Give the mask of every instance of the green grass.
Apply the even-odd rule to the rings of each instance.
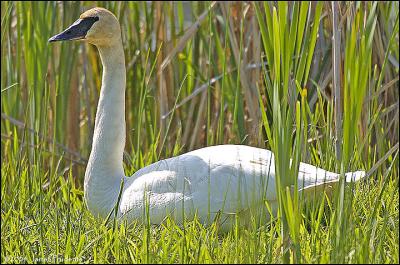
[[[81,263],[282,263],[399,263],[399,163],[398,152],[399,130],[399,24],[398,3],[340,3],[334,8],[331,2],[249,3],[214,3],[68,2],[1,2],[1,263]],[[217,223],[205,228],[195,219],[178,225],[169,219],[157,227],[138,223],[117,225],[112,221],[95,220],[88,211],[83,200],[83,175],[91,144],[96,106],[101,80],[101,63],[95,47],[71,42],[48,46],[47,40],[77,19],[82,11],[94,6],[103,6],[115,13],[121,22],[127,67],[126,115],[127,135],[124,163],[127,176],[155,161],[201,147],[224,143],[245,144],[273,150],[276,156],[278,202],[279,208],[276,218],[260,225],[254,218],[245,228],[239,223],[230,231],[221,234]],[[365,181],[350,186],[341,181],[331,196],[323,196],[314,202],[304,202],[299,192],[289,192],[288,187],[296,183],[297,166],[300,161],[342,173],[363,168],[370,173]],[[262,210],[269,211],[267,202]]]

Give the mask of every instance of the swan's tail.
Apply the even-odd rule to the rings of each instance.
[[[356,172],[351,172],[345,173],[345,178],[346,182],[356,182],[365,177],[366,174],[365,171],[354,171]]]

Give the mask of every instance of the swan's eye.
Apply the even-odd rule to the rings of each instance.
[[[92,24],[93,24],[98,21],[99,21],[99,17],[97,16],[93,16],[95,17],[87,17],[83,18],[83,20],[88,21]]]

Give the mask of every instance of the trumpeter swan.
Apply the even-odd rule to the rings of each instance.
[[[126,75],[124,52],[122,44],[120,26],[116,17],[108,10],[101,8],[93,8],[83,13],[78,20],[65,30],[49,39],[50,42],[68,40],[82,40],[95,45],[98,49],[103,66],[102,84],[96,116],[92,148],[85,173],[84,191],[87,207],[94,215],[104,218],[113,210],[118,200],[121,179],[125,183],[119,202],[117,214],[119,218],[126,218],[130,221],[144,217],[146,205],[152,224],[160,223],[168,215],[172,216],[178,223],[185,217],[191,218],[196,214],[203,223],[213,220],[217,213],[228,216],[232,213],[246,212],[254,206],[266,200],[270,202],[274,211],[276,210],[275,171],[273,154],[269,150],[239,145],[223,145],[207,147],[157,162],[139,170],[132,177],[125,177],[123,167],[123,153],[125,142],[125,97]],[[310,187],[320,187],[339,180],[339,175],[301,162],[299,170],[298,190],[306,190]],[[346,181],[355,181],[365,176],[365,171],[346,173]]]

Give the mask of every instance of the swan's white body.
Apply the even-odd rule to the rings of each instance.
[[[122,177],[125,183],[120,202],[118,216],[131,220],[141,220],[145,215],[145,207],[148,206],[151,223],[157,224],[161,223],[167,215],[174,218],[177,222],[181,222],[184,216],[190,219],[197,213],[199,220],[205,224],[213,221],[217,213],[222,214],[223,220],[235,213],[247,212],[252,208],[263,205],[264,200],[268,201],[273,211],[277,210],[276,199],[275,174],[274,157],[272,152],[264,149],[240,145],[221,145],[203,148],[157,162],[139,170],[132,177]],[[98,188],[92,186],[86,190],[93,190],[93,194],[87,193],[86,199],[90,210],[95,214],[105,217],[110,212],[117,202],[121,178],[116,178],[112,184],[109,177],[104,176],[103,183],[97,181]],[[304,163],[300,163],[298,185],[298,190],[304,190],[308,188],[323,187],[320,191],[339,180],[339,175]],[[363,171],[346,174],[346,182],[357,181],[365,175]],[[231,220],[223,224],[228,226],[232,224]],[[111,187],[108,191],[104,192],[104,187]],[[97,194],[96,190],[103,191]],[[99,204],[102,200],[105,204]]]
[[[175,157],[160,161],[139,170],[132,177],[125,177],[123,167],[123,153],[125,142],[125,93],[126,75],[124,54],[118,20],[107,10],[96,8],[84,13],[81,18],[96,16],[97,21],[87,33],[85,39],[97,46],[103,65],[103,73],[102,86],[97,110],[92,148],[85,175],[84,189],[87,206],[94,215],[105,218],[115,206],[118,200],[121,180],[125,180],[118,209],[117,216],[131,221],[143,218],[147,207],[151,223],[160,223],[168,214],[179,222],[185,217],[190,218],[196,214],[203,223],[213,220],[218,211],[222,214],[243,213],[267,200],[275,211],[276,195],[274,157],[270,151],[253,147],[237,145],[222,145],[203,148]],[[339,175],[301,162],[299,170],[298,189],[303,190],[312,187],[320,187],[339,180]],[[346,181],[354,181],[366,175],[362,171],[346,174]],[[59,39],[53,37],[51,41]]]

